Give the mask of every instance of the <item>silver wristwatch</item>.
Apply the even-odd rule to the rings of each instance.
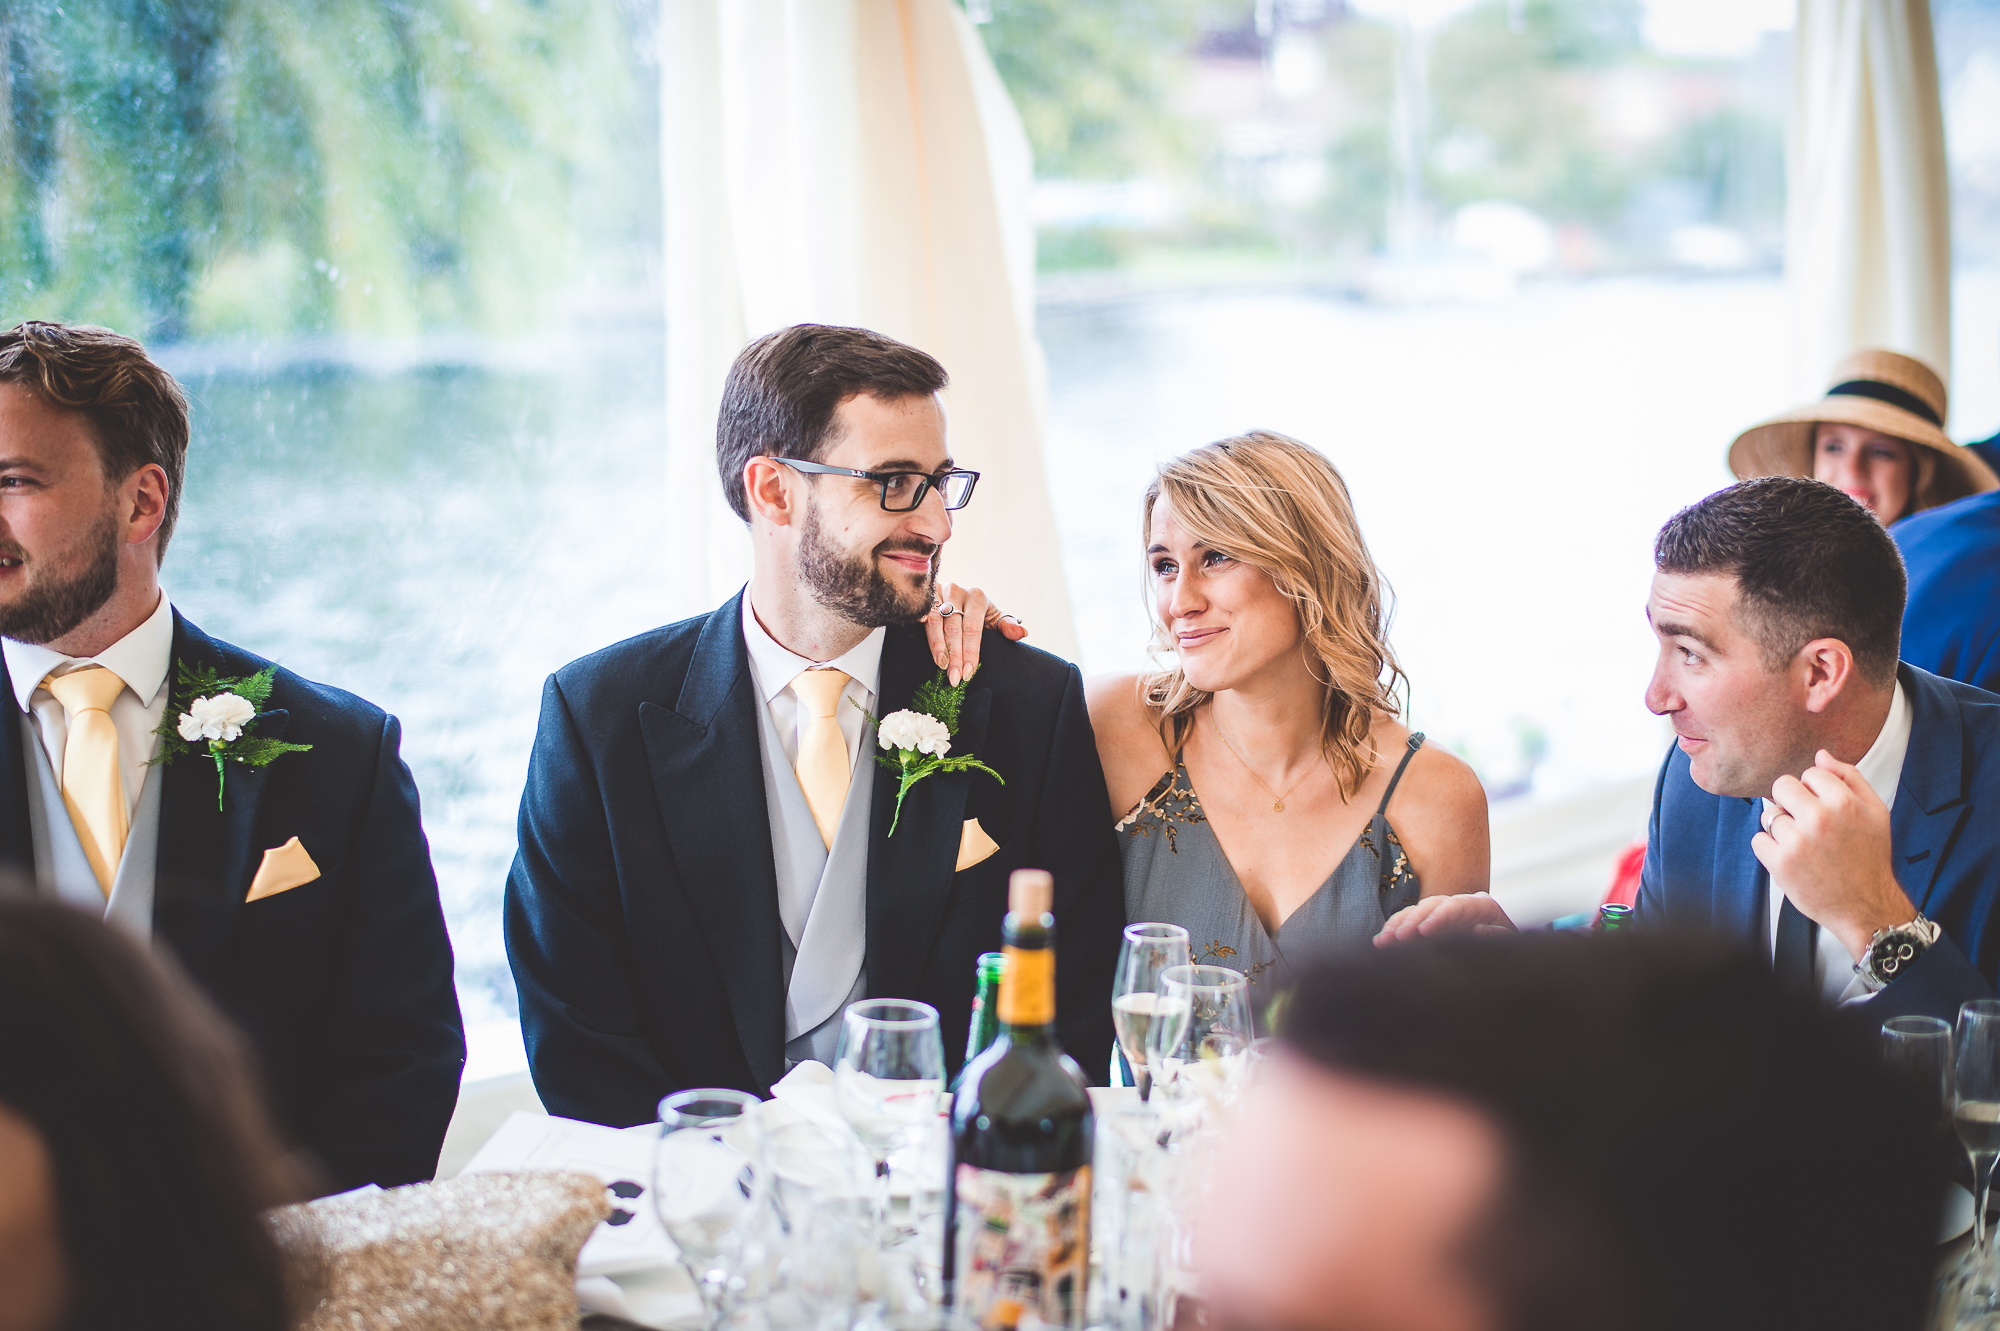
[[[1941,933],[1940,927],[1919,913],[1909,923],[1875,931],[1865,955],[1853,968],[1869,992],[1877,992],[1884,988],[1936,942]]]

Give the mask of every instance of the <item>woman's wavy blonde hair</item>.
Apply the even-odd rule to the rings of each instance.
[[[1177,518],[1202,545],[1264,572],[1298,611],[1308,669],[1324,687],[1320,719],[1323,748],[1345,798],[1351,799],[1375,764],[1369,740],[1377,710],[1399,715],[1408,682],[1386,638],[1391,596],[1361,534],[1347,487],[1336,468],[1323,455],[1286,435],[1259,430],[1199,447],[1162,465],[1145,494],[1142,510],[1142,544],[1151,544],[1151,515],[1164,495]],[[1141,679],[1142,698],[1160,713],[1161,734],[1177,762],[1192,730],[1195,713],[1212,695],[1190,685],[1177,661]],[[1150,647],[1157,661],[1171,653],[1174,645],[1149,595],[1154,630]]]

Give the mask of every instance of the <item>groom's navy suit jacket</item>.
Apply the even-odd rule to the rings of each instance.
[[[1859,1006],[1874,1021],[1920,1013],[1953,1020],[1962,1001],[1993,996],[2000,970],[2000,697],[1904,664],[1898,670],[1913,715],[1910,740],[1891,812],[1892,869],[1916,909],[1941,926],[1944,935],[1903,975]],[[1769,875],[1750,848],[1760,826],[1760,801],[1707,794],[1692,781],[1687,756],[1675,745],[1659,773],[1637,909],[1644,924],[1700,930],[1742,942],[1770,955]]]
[[[453,964],[411,774],[399,756],[399,724],[377,707],[279,668],[255,734],[313,745],[258,769],[231,763],[219,812],[214,764],[190,755],[156,770],[162,786],[152,933],[251,1039],[283,1132],[316,1155],[341,1189],[371,1182],[388,1186],[431,1178],[455,1103],[464,1051]],[[0,658],[0,863],[31,879],[35,870],[20,712]],[[203,633],[175,612],[172,661],[235,679],[272,664]],[[296,836],[321,872],[316,880],[246,903],[264,853]]]
[[[740,597],[712,613],[633,638],[566,666],[548,680],[519,822],[519,849],[506,890],[506,935],[536,1087],[550,1112],[616,1126],[652,1120],[659,1098],[680,1088],[715,1086],[763,1093],[786,1072],[782,928],[761,761],[757,696],[741,631]],[[971,771],[930,777],[911,788],[892,838],[896,778],[876,765],[864,914],[867,995],[921,1000],[939,1009],[948,1064],[962,1057],[980,952],[999,949],[1009,872],[1023,866],[1054,874],[1059,1036],[1087,1069],[1104,1067],[1111,1047],[1110,984],[1124,924],[1119,850],[1077,669],[1059,659],[988,631],[952,750],[979,756],[1006,781]],[[921,626],[886,630],[877,712],[900,710],[935,669]],[[975,817],[999,848],[984,860],[955,873],[964,822]]]

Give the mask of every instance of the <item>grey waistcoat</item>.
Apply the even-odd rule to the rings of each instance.
[[[847,797],[831,848],[825,846],[767,705],[757,705],[763,774],[783,931],[782,945],[786,986],[786,1056],[788,1064],[813,1059],[832,1066],[846,1005],[865,996],[866,897],[870,818],[874,784],[871,735],[865,730]]]
[[[106,919],[127,928],[143,939],[150,939],[155,888],[163,768],[149,766],[107,903],[78,838],[58,783],[32,717],[27,716],[20,728],[29,773],[27,792],[38,892],[84,908],[102,910]]]

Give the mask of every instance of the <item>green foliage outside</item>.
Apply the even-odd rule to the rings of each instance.
[[[632,56],[631,21],[612,0],[10,0],[0,13],[0,321],[37,317],[96,321],[156,339],[316,333],[406,336],[440,330],[519,334],[546,320],[597,255],[627,245],[653,209],[657,177],[626,162],[635,138],[646,148],[654,113]]]
[[[1170,109],[1170,92],[1197,35],[1197,0],[992,0],[992,20],[981,29],[988,50],[1021,115],[1035,154],[1037,174],[1049,178],[1104,180],[1182,168],[1190,163],[1192,142],[1188,128]]]
[[[1252,0],[993,0],[994,19],[981,33],[1027,125],[1043,180],[1170,180],[1185,206],[1174,225],[1147,233],[1102,226],[1045,228],[1039,237],[1042,269],[1130,267],[1171,251],[1177,272],[1225,251],[1250,263],[1379,252],[1388,243],[1391,207],[1404,190],[1405,133],[1398,107],[1398,69],[1414,39],[1422,71],[1420,205],[1440,223],[1465,204],[1495,199],[1520,204],[1553,223],[1586,229],[1604,263],[1644,262],[1664,231],[1689,221],[1710,221],[1769,236],[1782,222],[1783,132],[1776,120],[1727,101],[1673,130],[1664,140],[1638,150],[1605,129],[1601,101],[1606,83],[1625,74],[1727,77],[1720,67],[1667,60],[1644,47],[1642,0],[1484,0],[1413,38],[1394,23],[1350,12],[1304,30],[1321,59],[1321,86],[1295,107],[1272,101],[1272,118],[1314,116],[1323,142],[1323,182],[1309,200],[1274,195],[1256,163],[1232,156],[1225,135],[1186,105],[1200,45],[1226,47],[1240,68],[1256,58]]]

